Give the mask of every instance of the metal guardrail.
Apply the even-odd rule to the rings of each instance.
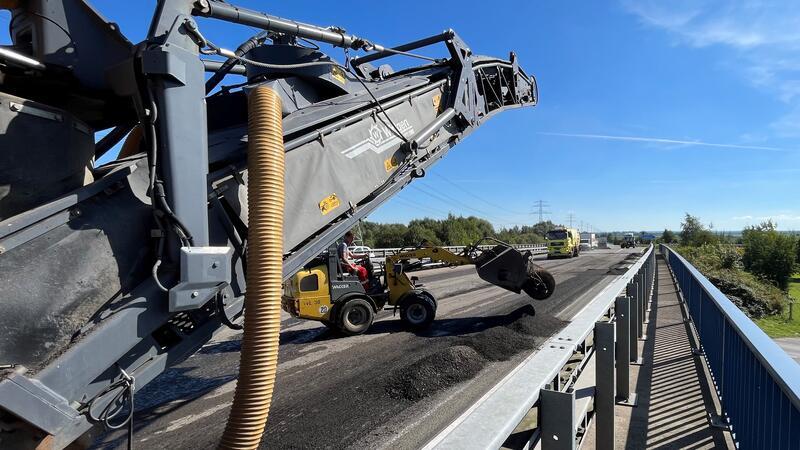
[[[661,250],[669,264],[688,309],[692,324],[699,338],[701,348],[722,406],[722,418],[726,421],[740,449],[800,449],[800,366],[792,359],[715,286],[670,246],[661,245]]]
[[[469,409],[426,445],[425,449],[494,449],[502,447],[531,449],[540,442],[542,449],[576,449],[591,419],[597,419],[597,448],[614,448],[614,404],[635,404],[635,394],[630,392],[630,364],[640,360],[639,339],[643,337],[644,319],[655,285],[655,253],[651,245],[639,259],[595,296],[572,320],[568,325],[527,358]],[[524,426],[533,415],[538,415],[536,427]],[[513,445],[508,438],[514,433]],[[518,442],[522,434],[524,443]]]
[[[541,243],[543,244],[512,244],[513,247],[518,250],[532,250],[534,254],[542,254],[547,252],[547,244]],[[384,257],[393,255],[404,249],[402,248],[376,248],[371,250],[375,257]],[[466,246],[444,246],[439,247],[455,253],[463,252]],[[493,245],[481,245],[477,247],[482,250],[490,249],[494,247]]]

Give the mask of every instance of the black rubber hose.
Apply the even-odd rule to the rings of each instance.
[[[205,91],[208,95],[230,71],[239,61],[238,58],[228,58],[222,65],[206,82]],[[239,57],[243,56],[251,50],[264,42],[267,36],[267,31],[263,31],[250,38],[239,46],[234,53]]]

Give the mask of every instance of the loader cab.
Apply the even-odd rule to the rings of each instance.
[[[354,293],[364,294],[365,291],[357,276],[349,273],[343,270],[336,245],[332,245],[328,248],[327,255],[327,265],[329,274],[336,274],[329,277],[330,283],[330,290],[333,303],[344,295]]]
[[[336,245],[331,245],[328,250],[315,258],[283,284],[282,309],[294,317],[305,319],[327,321],[331,319],[331,313],[334,305],[339,301],[353,295],[364,295],[365,291],[357,276],[344,272],[341,268]]]

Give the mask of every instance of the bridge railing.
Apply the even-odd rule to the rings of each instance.
[[[513,247],[518,250],[530,250],[534,254],[540,254],[547,253],[547,244],[542,243],[540,244],[512,244]],[[403,250],[403,248],[375,248],[370,251],[376,258],[381,257],[391,256]],[[440,247],[457,254],[463,252],[466,246],[444,246]],[[477,247],[482,250],[490,249],[494,247],[493,245],[481,245]]]
[[[722,415],[740,448],[800,449],[800,366],[790,357],[700,272],[669,246],[661,245],[661,250],[676,280],[688,310],[722,407]]]
[[[452,449],[533,448],[540,444],[543,450],[560,449],[574,449],[579,446],[591,420],[597,419],[596,448],[614,448],[614,404],[635,404],[635,394],[630,391],[630,365],[640,361],[640,341],[643,337],[644,321],[655,287],[655,250],[651,245],[634,261],[627,260],[617,268],[621,273],[573,317],[568,325],[549,339],[472,406],[426,445],[424,449]]]

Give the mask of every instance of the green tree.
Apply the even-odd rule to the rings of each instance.
[[[717,240],[714,234],[705,226],[701,223],[699,218],[686,213],[684,220],[681,224],[680,238],[683,245],[696,246],[701,246],[705,244],[711,244],[716,242]]]
[[[796,241],[794,237],[777,231],[776,226],[771,220],[758,225],[746,228],[743,233],[744,251],[742,260],[745,270],[768,279],[782,289],[787,289],[789,279],[794,272],[797,255],[796,250]]]
[[[404,239],[407,229],[406,225],[402,224],[381,224],[381,226],[376,229],[373,246],[379,248],[391,248],[402,247],[404,244]]]
[[[665,229],[661,236],[661,242],[669,244],[670,243],[676,242],[676,239],[675,234],[671,231],[667,229]]]
[[[493,226],[488,221],[471,216],[466,218],[449,215],[443,225],[444,241],[446,245],[463,245],[475,242],[485,236],[494,236],[495,232]]]
[[[800,237],[798,237],[796,241],[797,259],[796,261],[799,266],[800,264]]]
[[[472,216],[466,217],[451,215],[442,220],[429,218],[411,220],[407,226],[403,224],[395,223],[384,224],[366,221],[362,221],[355,229],[360,240],[366,245],[374,248],[389,247],[399,247],[417,245],[424,242],[433,245],[463,245],[474,242],[486,236],[495,237],[506,242],[519,244],[536,243],[544,242],[543,231],[556,227],[552,222],[544,222],[531,226],[517,226],[496,231],[489,221]]]
[[[406,245],[417,245],[421,244],[432,245],[443,245],[434,228],[426,226],[425,224],[420,221],[412,221],[408,227],[403,240]]]
[[[535,224],[532,228],[533,232],[541,236],[545,236],[547,232],[557,228],[556,224],[549,220],[547,220]]]

